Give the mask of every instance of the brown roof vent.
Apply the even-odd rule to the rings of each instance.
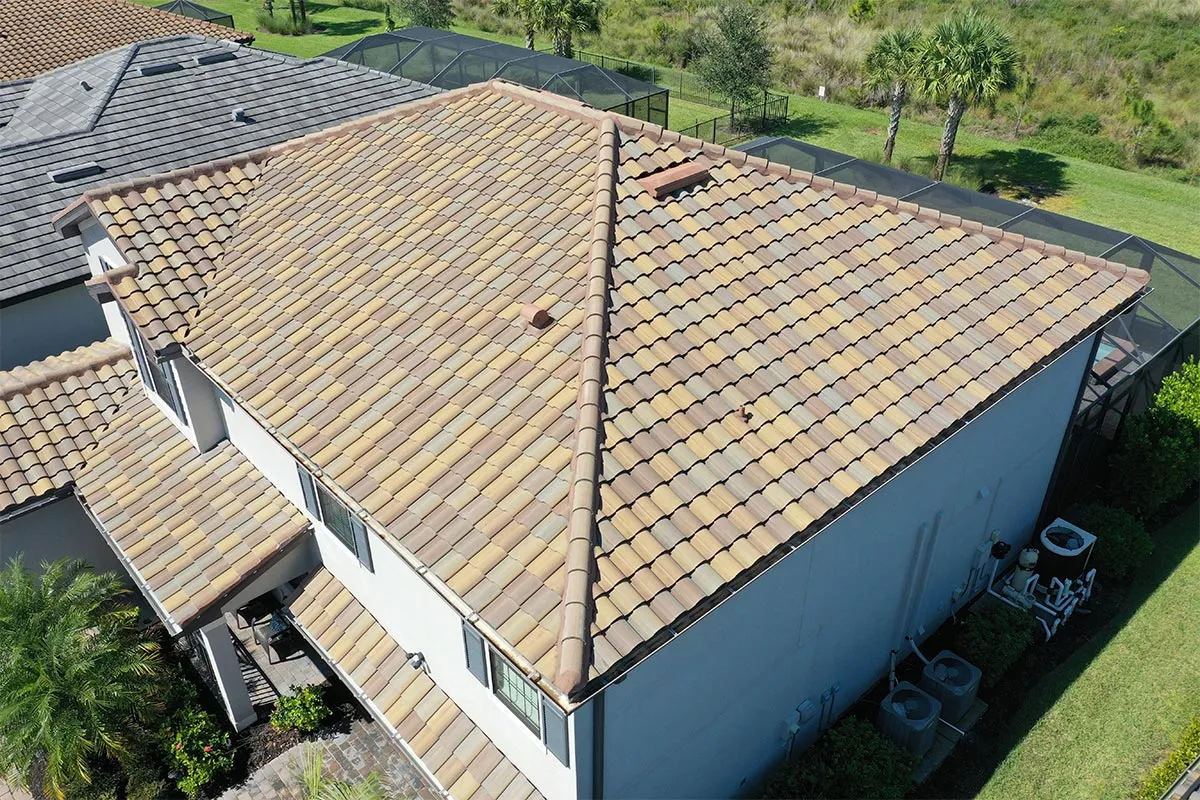
[[[656,199],[661,199],[670,194],[679,190],[696,184],[706,179],[709,175],[709,166],[695,161],[688,161],[639,178],[638,183],[649,192]]]
[[[552,319],[547,311],[533,304],[527,304],[521,308],[521,314],[527,323],[533,327],[539,329],[543,329],[551,325]]]

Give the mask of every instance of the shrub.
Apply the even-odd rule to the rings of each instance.
[[[965,624],[956,634],[954,650],[976,666],[982,671],[982,684],[992,687],[1033,642],[1036,636],[1037,624],[1031,614],[998,601],[986,605],[968,618]]]
[[[205,787],[232,769],[233,761],[229,736],[217,723],[208,712],[198,706],[192,706],[180,712],[176,717],[172,728],[168,729],[168,755],[173,765],[181,774],[177,782],[179,789],[191,798],[197,797]]]
[[[272,15],[263,9],[259,9],[256,14],[256,23],[259,28],[273,34],[284,35],[302,35],[312,33],[313,27],[311,20],[305,20],[293,19],[290,14],[281,13],[277,15]]]
[[[1120,506],[1129,510],[1144,520],[1153,518],[1163,507],[1181,497],[1194,485],[1200,473],[1200,363],[1192,358],[1166,379],[1146,411],[1126,421],[1111,458],[1110,492]]]
[[[1196,717],[1185,730],[1176,748],[1143,779],[1141,787],[1133,796],[1132,800],[1157,800],[1165,794],[1179,777],[1196,758],[1200,757],[1200,717]]]
[[[847,715],[798,758],[784,763],[763,783],[759,795],[768,798],[903,798],[909,783],[909,778],[916,765],[916,759],[885,737],[868,721]]]
[[[324,689],[320,686],[309,686],[303,687],[291,686],[291,694],[280,697],[271,716],[271,725],[277,729],[310,732],[317,730],[331,712],[324,700]]]
[[[1098,504],[1091,504],[1080,509],[1072,515],[1074,523],[1098,537],[1090,563],[1096,568],[1101,577],[1124,578],[1145,561],[1153,551],[1153,543],[1143,524],[1127,511]]]

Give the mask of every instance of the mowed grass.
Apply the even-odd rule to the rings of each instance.
[[[1200,707],[1200,506],[1194,505],[1155,536],[1156,553],[1139,574],[1127,600],[1127,610],[1115,617],[1104,631],[1036,686],[1013,722],[1014,730],[1029,730],[993,774],[979,795],[980,800],[1099,800],[1127,797],[1136,789],[1146,771],[1167,753]]]
[[[969,186],[981,177],[991,180],[1005,175],[988,176],[988,164],[1007,160],[1009,169],[1020,157],[1007,154],[1034,153],[1033,166],[1023,166],[1026,182],[1040,183],[1050,188],[1039,200],[1040,206],[1077,218],[1132,233],[1188,253],[1200,255],[1200,187],[1066,157],[1021,150],[1012,143],[976,135],[964,130],[958,136],[954,166],[974,166],[968,177],[958,173],[947,177]],[[238,29],[256,34],[254,46],[304,57],[318,55],[370,34],[387,30],[383,14],[326,3],[309,2],[310,15],[319,32],[303,36],[281,36],[258,31],[255,16],[262,0],[204,0],[204,5],[233,16]],[[823,102],[814,98],[792,95],[790,124],[778,132],[859,157],[879,159],[887,117],[883,112]],[[941,126],[904,120],[896,147],[895,164],[919,170],[928,169],[940,139]],[[723,113],[718,109],[671,97],[669,126],[678,131]],[[483,31],[458,22],[452,27],[457,32],[522,46],[523,37]],[[602,34],[599,41],[589,43],[588,48],[606,52]],[[276,14],[288,14],[286,1],[277,0]],[[156,5],[162,0],[135,0],[146,5]],[[539,38],[538,47],[546,47],[545,37]]]
[[[1144,173],[1130,172],[1077,159],[1025,149],[1023,153],[1032,154],[1029,181],[1045,183],[1052,191],[1037,202],[1042,208],[1137,235],[1187,253],[1200,255],[1200,185],[1180,183]],[[791,123],[782,133],[851,155],[879,160],[887,122],[887,114],[793,95],[790,100]],[[921,168],[931,163],[943,132],[940,126],[903,119],[897,142],[894,164]],[[952,168],[980,160],[977,170],[986,176],[986,163],[1007,160],[998,154],[1018,154],[1023,150],[1017,145],[959,130]],[[1035,175],[1040,168],[1048,174]],[[1003,173],[989,179],[1004,178]]]

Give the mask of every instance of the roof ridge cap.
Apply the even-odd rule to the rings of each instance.
[[[0,400],[5,400],[43,386],[133,357],[129,346],[110,338],[42,359],[0,373]],[[51,364],[52,360],[60,360],[73,355],[83,356],[82,360]],[[18,371],[30,372],[29,377],[18,377]],[[4,380],[5,376],[12,376],[11,383]]]
[[[906,213],[921,221],[945,227],[957,227],[969,233],[978,233],[997,242],[1006,242],[1020,248],[1028,248],[1084,265],[1094,270],[1112,273],[1119,279],[1128,278],[1144,287],[1151,277],[1146,271],[993,226],[987,225],[928,207],[840,182],[743,152],[691,137],[686,137],[651,123],[638,121],[640,125],[624,126],[660,140],[669,140],[683,147],[696,147],[709,156],[726,158],[738,166],[746,166],[766,174],[806,183],[814,188],[831,191],[843,198],[878,203],[894,211]]]
[[[612,112],[599,110],[580,101],[552,92],[530,87],[498,78],[491,78],[484,85],[495,93],[508,95],[530,104],[582,121],[600,124],[607,119],[615,119],[619,116]]]
[[[602,117],[599,134],[593,214],[594,221],[587,276],[587,291],[583,324],[570,512],[565,563],[566,571],[554,685],[568,695],[585,683],[589,632],[588,608],[591,597],[594,532],[597,506],[602,390],[604,371],[611,240],[614,231],[618,134],[615,118],[610,115]]]

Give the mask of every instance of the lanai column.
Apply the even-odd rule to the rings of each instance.
[[[239,732],[256,722],[257,716],[243,678],[230,630],[223,617],[199,629],[199,634],[217,685],[218,692],[230,721]]]

